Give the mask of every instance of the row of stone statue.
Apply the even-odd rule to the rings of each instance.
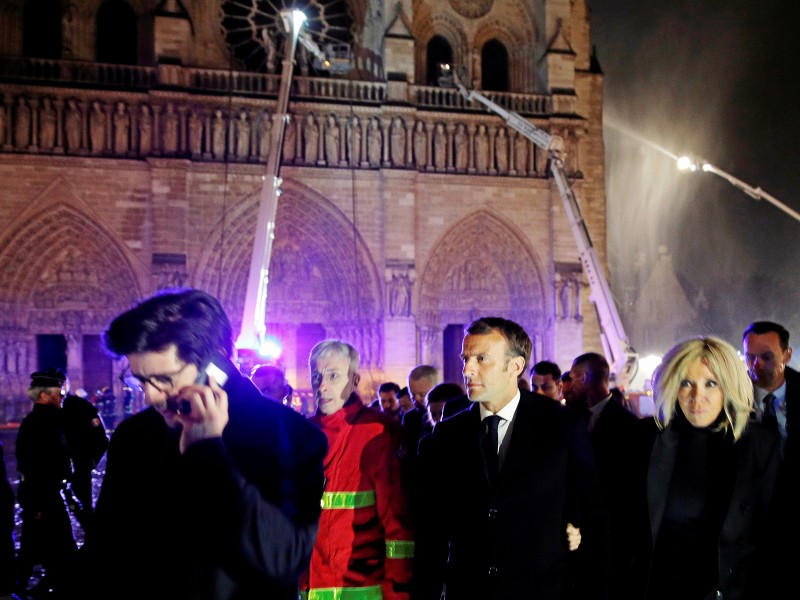
[[[172,103],[131,105],[122,101],[110,102],[18,96],[13,102],[0,101],[0,148],[7,150],[130,157],[159,156],[180,156],[200,160],[229,160],[245,162],[263,162],[268,159],[273,140],[274,115],[259,109],[240,108],[229,112],[220,108],[209,109]],[[476,122],[460,123],[415,121],[398,116],[388,117],[307,113],[291,117],[285,127],[282,163],[335,167],[380,168],[409,168],[428,171],[543,176],[546,172],[547,154],[507,127]]]

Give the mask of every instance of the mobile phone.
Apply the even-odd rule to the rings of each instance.
[[[218,359],[212,358],[205,368],[200,371],[195,381],[195,384],[200,385],[208,385],[208,375],[212,376],[220,387],[224,387],[228,379],[228,375],[225,370],[225,365],[216,364],[223,362]]]
[[[208,378],[210,374],[220,387],[224,387],[229,377],[224,369],[225,365],[221,359],[214,357],[209,362],[205,368],[201,369],[195,380],[195,385],[208,385]],[[191,410],[191,405],[189,401],[185,400],[174,400],[168,399],[167,403],[169,408],[173,409],[180,414],[190,414]]]

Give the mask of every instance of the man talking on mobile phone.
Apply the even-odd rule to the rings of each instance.
[[[323,485],[323,459],[328,445],[325,436],[294,411],[277,403],[265,402],[256,387],[231,363],[232,335],[230,322],[218,300],[201,290],[185,289],[160,292],[114,318],[104,335],[107,350],[127,363],[122,376],[126,384],[142,393],[149,408],[123,421],[112,435],[107,457],[107,469],[96,507],[95,527],[83,549],[91,575],[84,574],[76,592],[89,592],[91,597],[220,600],[296,598],[298,574],[307,566],[317,531]]]

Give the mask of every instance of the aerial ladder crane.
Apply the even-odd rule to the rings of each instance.
[[[547,152],[551,172],[556,182],[579,252],[580,259],[591,289],[590,298],[597,312],[603,349],[610,366],[612,385],[626,390],[636,373],[639,356],[631,346],[624,329],[601,264],[593,245],[574,192],[569,183],[564,166],[565,144],[561,137],[552,135],[537,127],[517,113],[505,109],[475,90],[467,90],[452,67],[448,65],[442,65],[441,85],[455,86],[459,92],[468,102],[477,101],[490,111],[504,119],[507,125]]]
[[[304,46],[313,57],[313,63],[316,68],[329,70],[340,74],[350,68],[349,46],[345,44],[326,44],[322,50],[303,29],[306,17],[300,10],[284,9],[279,12],[287,34],[284,43],[282,71],[276,106],[275,117],[271,131],[270,150],[260,196],[255,236],[249,271],[240,333],[235,345],[241,357],[250,352],[259,353],[266,341],[266,305],[269,277],[269,266],[271,258],[278,201],[282,191],[279,173],[286,125],[289,120],[288,103],[294,67],[294,57],[298,42]]]

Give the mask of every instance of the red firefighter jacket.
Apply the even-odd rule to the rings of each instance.
[[[342,409],[331,415],[316,414],[312,419],[327,435],[329,447],[324,466],[326,484],[322,502],[323,509],[309,570],[301,585],[303,597],[312,600],[408,600],[412,570],[414,538],[406,492],[401,483],[399,452],[401,441],[401,430],[398,422],[364,406],[353,397]]]

